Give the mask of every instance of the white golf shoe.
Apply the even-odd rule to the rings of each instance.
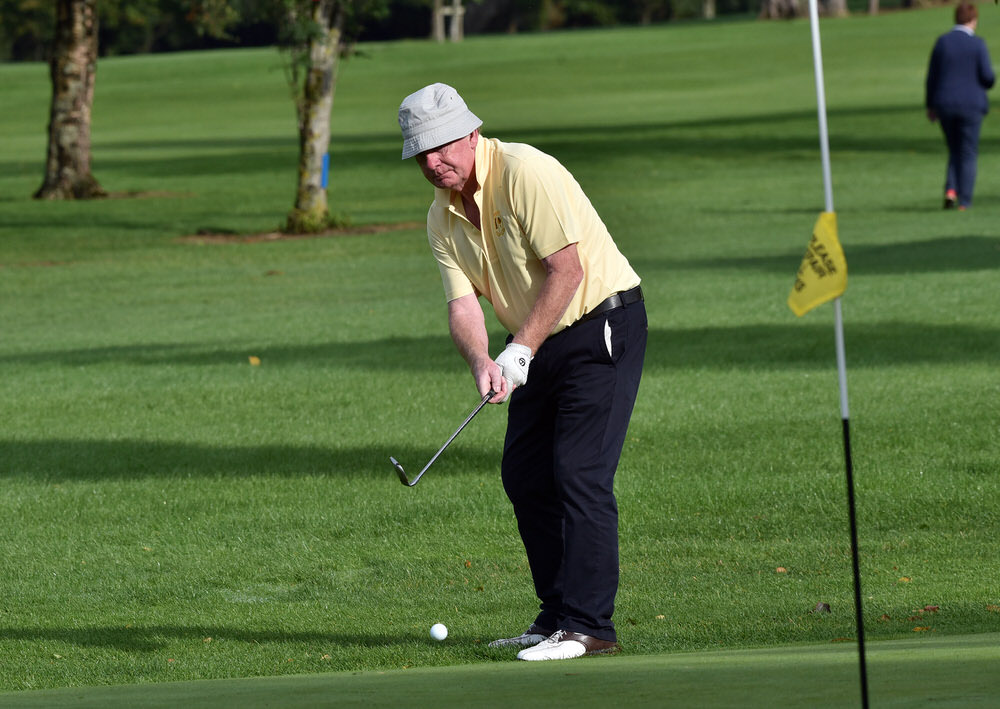
[[[527,631],[516,637],[498,639],[489,643],[487,647],[494,648],[517,647],[525,648],[533,646],[545,640],[553,632],[548,630],[542,629],[532,624]]]
[[[614,641],[603,640],[580,633],[559,630],[541,642],[518,653],[517,658],[521,660],[532,661],[571,659],[586,655],[607,654],[613,654],[620,651],[620,646]]]

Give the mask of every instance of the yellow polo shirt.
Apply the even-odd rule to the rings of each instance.
[[[480,137],[476,148],[475,169],[479,186],[474,198],[480,209],[482,232],[466,218],[460,193],[438,187],[427,217],[428,240],[440,270],[447,301],[478,291],[491,303],[501,324],[512,333],[517,333],[533,306],[547,273],[541,260],[571,244],[576,243],[584,275],[580,286],[553,334],[571,324],[610,295],[639,285],[640,279],[615,244],[609,232],[576,180],[556,159],[528,145]]]

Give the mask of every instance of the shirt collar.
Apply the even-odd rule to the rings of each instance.
[[[953,28],[953,30],[960,31],[964,32],[970,36],[974,36],[974,30],[966,25],[960,24],[956,24]]]
[[[475,151],[475,168],[477,183],[477,195],[483,188],[484,183],[489,171],[489,167],[492,157],[493,148],[492,144],[480,133]]]

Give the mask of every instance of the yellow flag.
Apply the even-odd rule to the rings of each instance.
[[[837,236],[836,214],[832,212],[822,212],[814,228],[812,238],[797,274],[795,282],[787,301],[789,306],[797,316],[801,316],[817,306],[840,296],[845,291],[847,283],[847,263]]]

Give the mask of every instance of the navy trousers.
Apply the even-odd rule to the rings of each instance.
[[[973,194],[977,173],[978,144],[983,115],[979,113],[940,113],[938,117],[947,143],[949,153],[945,189],[957,191],[959,205],[968,206],[972,205]]]
[[[527,383],[515,390],[509,402],[508,423],[502,462],[502,481],[515,513],[541,608],[534,624],[546,629],[573,631],[612,641],[617,639],[612,617],[619,576],[618,545],[618,514],[613,482],[641,377],[647,336],[645,305],[640,301],[570,327],[549,338],[537,351],[531,364]]]

